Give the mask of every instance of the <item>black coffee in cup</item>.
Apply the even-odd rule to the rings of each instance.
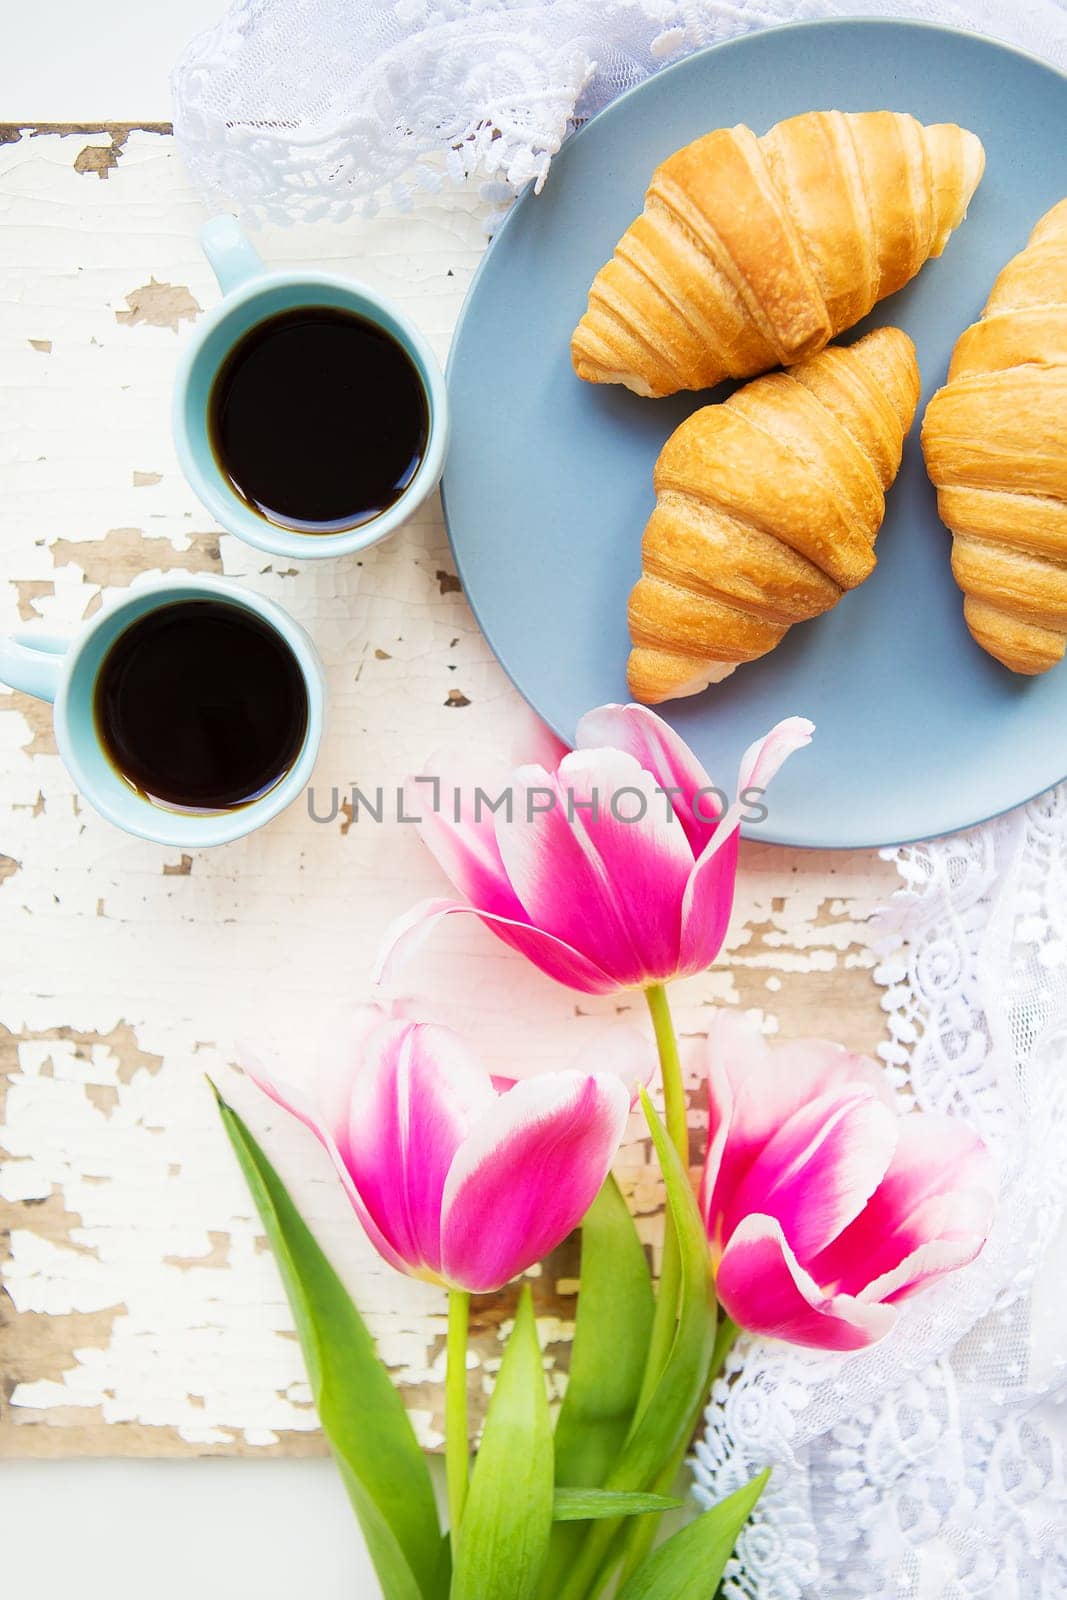
[[[234,346],[215,377],[209,399],[208,428],[216,463],[240,498],[269,523],[298,532],[324,535],[359,526],[381,514],[396,502],[414,478],[427,447],[430,411],[422,381],[405,348],[385,330],[355,313],[336,306],[305,306],[274,314],[251,328]]]
[[[283,638],[254,613],[237,604],[206,597],[163,604],[132,622],[111,644],[98,671],[94,688],[94,714],[98,738],[112,765],[135,791],[159,805],[203,814],[231,810],[254,801],[272,789],[294,765],[304,743],[309,721],[308,695],[301,667]]]

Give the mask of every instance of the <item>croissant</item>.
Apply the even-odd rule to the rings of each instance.
[[[913,343],[903,331],[889,327],[872,332],[850,347],[832,346],[797,366],[753,380],[721,404],[704,407],[688,418],[667,440],[653,474],[658,501],[643,535],[641,577],[630,595],[628,684],[633,697],[647,705],[695,693],[777,646],[791,624],[825,612],[875,568],[874,542],[884,517],[884,494],[896,476],[919,397],[920,382]]]
[[[964,214],[984,171],[984,150],[977,136],[952,124],[923,126],[910,116],[886,111],[855,114],[810,112],[779,123],[759,139],[744,125],[709,133],[670,156],[654,173],[643,208],[593,282],[587,310],[571,339],[576,374],[590,382],[623,384],[641,396],[657,396],[712,387],[727,378],[745,378],[813,355],[912,278],[930,256],[939,256]]]
[[[952,571],[964,595],[964,617],[975,642],[1010,669],[1026,676],[1045,672],[1063,658],[1067,638],[1067,202],[1063,200],[1039,221],[1027,246],[999,274],[981,319],[963,333],[956,345],[946,384],[930,401],[921,433],[928,472],[937,490],[940,515],[953,534]]]

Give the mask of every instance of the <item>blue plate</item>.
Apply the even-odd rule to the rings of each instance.
[[[1051,786],[1067,773],[1067,665],[1031,681],[1009,673],[970,640],[949,563],[950,543],[924,470],[918,434],[925,403],[944,379],[955,338],[980,313],[995,276],[1044,212],[1067,193],[1067,79],[1049,66],[984,38],[908,22],[853,20],[799,25],[753,34],[686,59],[623,96],[585,127],[555,160],[544,193],[521,198],[490,248],[468,295],[449,363],[453,434],[444,482],[446,516],[460,578],[489,644],[523,695],[566,741],[584,710],[626,697],[627,595],[640,570],[640,536],[653,503],[652,466],[667,435],[710,395],[643,400],[618,387],[585,385],[572,372],[568,343],[595,273],[638,210],[652,170],[670,152],[716,126],[745,121],[759,134],[783,118],[812,109],[909,111],[924,122],[954,121],[978,133],[987,150],[987,170],[969,213],[944,254],[847,337],[886,322],[904,327],[917,343],[924,395],[879,541],[876,573],[825,617],[795,626],[776,650],[700,696],[658,708],[701,756],[716,783],[729,786],[742,748],[786,714],[805,714],[818,725],[813,747],[791,761],[772,787],[769,818],[751,831],[767,842],[814,847],[878,846],[952,831],[992,816]]]

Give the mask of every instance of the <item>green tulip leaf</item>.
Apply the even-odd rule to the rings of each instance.
[[[586,1487],[557,1487],[554,1494],[553,1517],[557,1523],[569,1523],[623,1516],[638,1516],[650,1513],[660,1513],[679,1508],[684,1502],[680,1499],[652,1493],[616,1491]]]
[[[715,1338],[716,1310],[707,1239],[688,1175],[657,1113],[642,1089],[642,1103],[665,1182],[670,1220],[680,1245],[681,1287],[678,1323],[668,1359],[647,1407],[632,1427],[620,1460],[607,1480],[606,1487],[647,1488],[687,1440],[695,1409],[703,1398]]]
[[[689,1440],[695,1413],[705,1393],[716,1328],[715,1300],[706,1236],[688,1175],[647,1094],[642,1090],[641,1099],[665,1182],[670,1222],[678,1238],[681,1280],[678,1321],[669,1354],[647,1405],[632,1426],[622,1450],[603,1487],[620,1490],[648,1490],[661,1485],[661,1476]],[[602,1520],[590,1529],[558,1591],[558,1600],[580,1600],[615,1567],[623,1552],[614,1545],[621,1523]]]
[[[623,1557],[619,1578],[620,1589],[647,1557],[655,1540],[659,1522],[659,1517],[648,1517],[631,1522],[623,1537]],[[657,1492],[663,1493],[671,1489],[682,1468],[692,1435],[698,1427],[707,1397],[706,1391],[698,1403],[685,1438],[652,1487]],[[710,1390],[713,1380],[721,1370],[738,1331],[730,1319],[720,1313],[716,1334],[716,1341],[704,1390]]]
[[[553,1451],[551,1421],[529,1284],[522,1291],[516,1318],[493,1389],[454,1556],[451,1600],[534,1600],[548,1549],[553,1515]]]
[[[300,1216],[284,1186],[242,1119],[214,1090],[221,1116],[275,1256],[300,1338],[317,1412],[358,1518],[387,1600],[442,1600],[448,1592],[448,1568],[442,1557],[441,1533],[428,1466],[399,1395],[376,1354],[373,1341],[341,1281]]]
[[[632,1217],[614,1177],[610,1174],[581,1225],[580,1285],[566,1391],[557,1420],[554,1439],[556,1480],[570,1485],[600,1486],[618,1457],[631,1425],[641,1388],[654,1310],[652,1286],[647,1258]],[[586,1531],[582,1527],[556,1523],[540,1589],[541,1600],[556,1600]]]
[[[719,1582],[741,1531],[757,1502],[769,1476],[765,1470],[746,1485],[708,1510],[653,1551],[619,1591],[617,1600],[706,1600]]]
[[[572,1485],[601,1485],[619,1454],[630,1427],[641,1385],[654,1309],[651,1280],[646,1256],[632,1217],[614,1178],[610,1174],[581,1226],[580,1288],[567,1387],[555,1430],[556,1481]]]

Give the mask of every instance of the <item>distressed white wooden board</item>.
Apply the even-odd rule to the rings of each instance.
[[[0,1197],[8,1227],[0,1451],[23,1454],[309,1450],[321,1448],[288,1312],[203,1080],[209,1072],[248,1115],[352,1289],[410,1403],[423,1442],[438,1445],[445,1305],[437,1291],[385,1269],[366,1246],[314,1140],[262,1103],[230,1066],[241,1033],[277,1040],[301,1060],[330,1007],[366,997],[376,946],[387,920],[444,884],[410,827],[345,814],[317,824],[299,804],[257,836],[188,857],[125,837],[80,804],[55,752],[47,709],[18,695],[0,694],[0,852],[6,1100]],[[180,341],[218,294],[195,240],[203,216],[164,133],[28,134],[0,147],[0,537],[3,547],[2,628],[33,617],[72,627],[139,570],[221,570],[280,600],[311,629],[329,670],[331,716],[314,782],[317,809],[329,812],[331,789],[391,787],[435,750],[455,744],[492,762],[520,736],[525,714],[458,593],[437,501],[389,543],[359,559],[297,566],[253,553],[215,528],[180,477],[169,437],[169,390]],[[873,1052],[883,1033],[865,919],[896,884],[894,869],[867,852],[825,856],[752,845],[744,847],[737,910],[722,963],[675,991],[682,1032],[699,1036],[712,1004],[738,1004],[784,1035],[820,1032]],[[591,1002],[544,981],[471,921],[447,928],[411,974],[431,1014],[462,1024],[493,1067],[524,1072],[596,1051],[596,1036],[623,1011],[644,1027],[640,1000]],[[315,262],[360,275],[395,296],[421,324],[441,356],[484,242],[482,209],[470,195],[426,200],[417,213],[315,231],[265,232],[257,242],[270,262]],[[575,1262],[566,1251],[536,1283],[549,1366],[564,1366]],[[637,1128],[620,1167],[653,1242],[660,1199]],[[484,1378],[494,1367],[513,1301],[505,1294],[476,1309],[476,1359]]]

